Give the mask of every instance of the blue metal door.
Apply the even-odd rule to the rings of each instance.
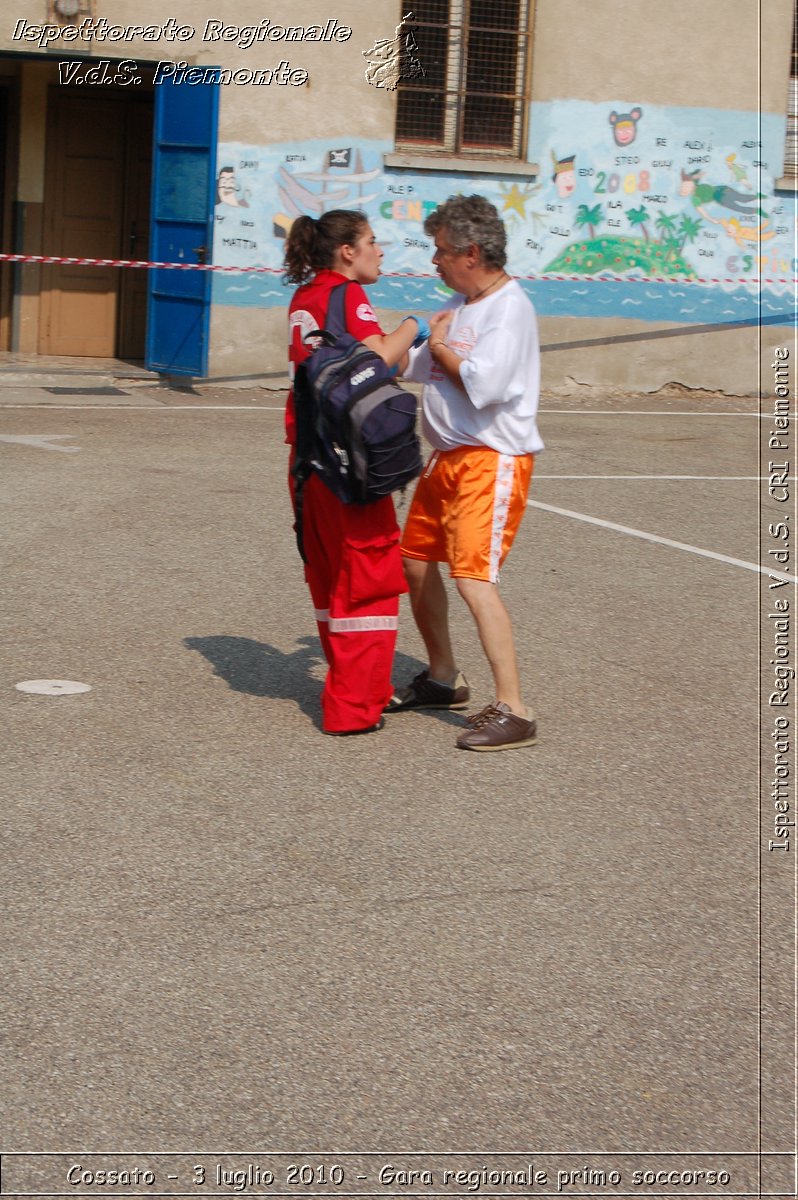
[[[219,84],[211,83],[179,84],[167,76],[156,87],[150,260],[184,263],[210,262],[212,247]],[[146,361],[149,370],[171,374],[204,377],[207,372],[211,284],[212,272],[153,268],[149,273]]]

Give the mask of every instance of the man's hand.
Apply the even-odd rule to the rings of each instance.
[[[453,316],[453,310],[449,309],[435,314],[430,318],[430,341],[445,341]]]
[[[447,345],[445,340],[454,315],[453,310],[445,310],[434,315],[430,320],[431,333],[428,344],[431,357],[449,379],[465,392],[460,376],[460,366],[463,360],[452,348]]]

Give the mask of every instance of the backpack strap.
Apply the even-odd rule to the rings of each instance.
[[[313,435],[315,428],[313,414],[312,393],[307,382],[302,363],[297,368],[294,380],[294,403],[296,427],[295,461],[292,470],[295,485],[294,494],[295,521],[294,526],[298,551],[303,561],[307,563],[304,547],[303,511],[304,507],[304,488],[311,471],[310,462],[314,446]],[[317,330],[307,336],[315,336],[331,345],[340,336],[346,333],[346,295],[350,280],[331,288],[323,329]]]
[[[347,281],[332,288],[329,295],[328,306],[325,322],[325,329],[337,337],[347,333],[346,322],[346,299],[347,291],[352,281]]]
[[[297,548],[303,562],[308,563],[304,547],[304,528],[303,521],[304,499],[304,489],[309,472],[304,469],[299,470],[295,467],[293,472],[295,481],[294,498],[295,519],[294,526]]]
[[[313,339],[324,342],[328,345],[334,345],[339,337],[348,333],[346,326],[346,292],[351,280],[335,286],[330,291],[328,301],[328,307],[323,327],[311,331],[304,335],[303,342]]]
[[[295,437],[294,462],[291,471],[294,482],[295,531],[298,550],[303,561],[307,562],[304,549],[303,526],[304,487],[311,472],[311,461],[314,451],[314,433],[315,427],[312,392],[307,381],[303,362],[297,368],[293,382],[295,425]]]

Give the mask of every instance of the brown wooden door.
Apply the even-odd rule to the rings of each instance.
[[[122,255],[126,258],[139,261],[148,259],[149,237],[150,191],[152,159],[153,108],[151,104],[131,103],[127,105],[125,183],[122,234]],[[117,356],[123,358],[140,359],[144,357],[145,345],[148,271],[140,268],[127,268],[120,271],[120,301]]]
[[[152,105],[88,92],[66,96],[61,88],[53,97],[48,120],[47,172],[43,225],[44,253],[66,257],[131,258],[130,232],[134,225],[143,231],[134,255],[146,257],[149,179],[149,141],[152,125]],[[42,354],[89,357],[143,357],[146,302],[146,272],[131,269],[56,265],[43,268],[39,348]]]
[[[11,167],[10,143],[11,123],[10,87],[0,80],[0,247],[6,252],[16,251],[12,228],[12,200],[16,184]],[[0,352],[9,350],[11,343],[12,292],[14,269],[12,264],[3,261],[0,265]]]

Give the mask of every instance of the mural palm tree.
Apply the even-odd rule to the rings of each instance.
[[[575,219],[575,223],[577,227],[587,226],[591,240],[595,238],[595,232],[596,226],[603,220],[603,209],[601,203],[589,208],[584,204],[582,204],[578,207]]]
[[[677,216],[672,216],[664,213],[659,213],[655,221],[655,226],[662,236],[661,239],[665,243],[668,239],[667,235],[673,234],[676,226]]]
[[[678,255],[681,249],[681,244],[677,237],[670,237],[664,241],[665,255],[666,264]]]
[[[680,234],[682,239],[680,243],[679,249],[682,250],[686,244],[694,242],[703,223],[703,221],[684,216],[680,221],[678,233]]]
[[[643,205],[640,208],[628,210],[626,214],[627,218],[632,225],[641,227],[645,241],[650,241],[646,225],[649,219],[649,212]]]

